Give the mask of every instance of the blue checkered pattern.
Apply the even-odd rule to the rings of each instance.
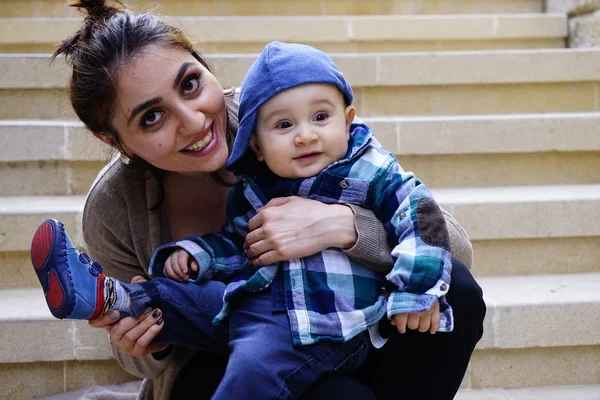
[[[451,331],[453,327],[452,311],[445,298],[450,283],[451,263],[449,250],[428,243],[420,237],[417,216],[417,206],[420,200],[433,197],[428,189],[410,172],[403,171],[395,157],[375,142],[370,128],[363,124],[352,124],[348,155],[343,159],[333,163],[315,177],[301,179],[283,179],[273,175],[254,177],[241,177],[241,183],[232,190],[228,200],[228,212],[229,222],[222,233],[193,237],[163,246],[156,251],[151,261],[150,272],[156,276],[162,276],[164,261],[175,247],[182,247],[193,255],[201,267],[194,280],[216,279],[228,282],[224,297],[225,307],[215,319],[215,324],[227,317],[233,300],[269,288],[280,268],[283,274],[285,300],[295,345],[307,345],[322,340],[345,341],[378,322],[387,313],[388,318],[397,313],[427,311],[438,298],[440,302],[441,316],[440,331]],[[295,195],[328,203],[351,203],[372,209],[385,226],[395,263],[387,279],[347,257],[341,250],[329,249],[313,256],[289,261],[256,269],[242,256],[242,246],[247,233],[249,219],[273,197]]]

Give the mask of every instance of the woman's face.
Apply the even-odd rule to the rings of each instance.
[[[128,155],[140,157],[149,163],[163,170],[188,174],[199,172],[214,172],[223,167],[228,156],[228,150],[226,140],[227,112],[223,90],[216,78],[189,53],[178,48],[152,45],[143,50],[132,60],[121,67],[118,75],[115,114],[112,122]]]

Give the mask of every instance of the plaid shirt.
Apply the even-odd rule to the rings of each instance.
[[[443,217],[433,220],[442,223],[429,228],[429,235],[423,235],[424,225],[422,200],[435,211],[440,212],[429,191],[411,172],[404,172],[393,155],[374,142],[370,128],[363,124],[353,124],[346,158],[334,162],[315,177],[300,179],[283,179],[272,174],[256,177],[241,177],[241,183],[232,190],[228,200],[228,223],[222,233],[189,238],[162,246],[153,255],[149,272],[156,276],[163,276],[164,261],[177,246],[183,248],[193,255],[201,269],[193,280],[217,279],[228,283],[225,291],[223,311],[214,319],[216,324],[228,316],[232,300],[268,288],[280,269],[283,274],[285,301],[295,345],[311,344],[321,340],[346,341],[376,323],[387,313],[388,317],[400,313],[428,311],[436,299],[440,301],[440,331],[451,331],[453,327],[452,311],[445,298],[450,282],[451,264],[446,230]],[[273,197],[295,195],[328,203],[351,203],[372,209],[385,226],[395,263],[387,279],[349,258],[340,249],[328,249],[312,256],[262,267],[257,270],[243,257],[242,245],[248,232],[248,220]],[[431,231],[445,234],[446,246],[431,242]]]

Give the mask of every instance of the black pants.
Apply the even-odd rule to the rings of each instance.
[[[412,331],[400,335],[387,320],[382,321],[380,329],[385,336],[385,330],[392,336],[383,348],[371,351],[364,365],[352,376],[327,376],[312,387],[302,398],[308,400],[316,400],[338,398],[346,400],[363,400],[410,399],[445,400],[453,399],[460,385],[467,368],[473,350],[483,334],[483,322],[486,311],[481,289],[467,268],[457,260],[453,259],[450,291],[447,295],[447,300],[454,310],[454,331],[450,333],[438,333],[434,335]],[[227,363],[227,356],[202,352],[196,354],[179,374],[172,392],[172,400],[189,399],[209,399],[219,383]]]

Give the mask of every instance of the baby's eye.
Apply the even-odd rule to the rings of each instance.
[[[141,122],[142,128],[148,128],[159,123],[161,121],[163,114],[161,111],[156,110],[152,110],[145,113],[142,118]]]
[[[190,75],[182,84],[182,91],[183,95],[187,95],[195,92],[198,88],[200,84],[200,79],[199,75]]]
[[[280,121],[276,126],[277,129],[288,129],[293,126],[292,125],[291,122],[287,121]]]
[[[313,120],[318,122],[323,121],[328,118],[328,114],[323,112],[321,113],[316,114]]]

